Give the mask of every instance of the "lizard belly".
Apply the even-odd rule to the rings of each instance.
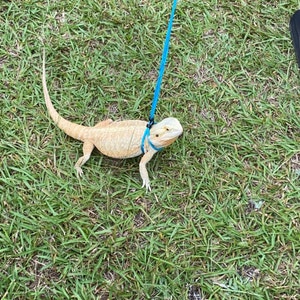
[[[103,154],[110,157],[115,158],[121,159],[134,157],[138,156],[142,154],[140,147],[140,143],[136,143],[124,140],[113,140],[109,141],[103,141],[99,143],[95,143],[96,148]]]

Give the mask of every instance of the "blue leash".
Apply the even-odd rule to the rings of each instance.
[[[158,151],[162,150],[162,148],[158,148],[153,145],[149,138],[150,134],[150,130],[152,126],[154,123],[154,118],[158,101],[159,97],[162,80],[167,60],[169,50],[169,46],[173,21],[175,14],[176,7],[177,3],[177,0],[174,0],[170,17],[167,31],[161,60],[160,64],[159,75],[157,80],[153,98],[152,103],[149,119],[149,121],[144,132],[141,143],[141,147],[142,153],[146,153],[144,151],[144,147],[145,139],[148,138],[148,142],[151,147],[155,150]]]

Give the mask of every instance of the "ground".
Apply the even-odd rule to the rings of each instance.
[[[104,119],[144,119],[148,117],[172,1],[102,0],[54,1],[17,0],[0,2],[0,29],[1,33],[0,64],[1,131],[0,150],[0,299],[185,299],[189,300],[220,299],[297,299],[300,292],[300,221],[299,74],[289,32],[289,18],[298,7],[298,1],[212,1],[179,0],[171,40],[170,52],[156,115],[156,121],[169,116],[177,117],[183,125],[184,134],[176,143],[155,156],[148,166],[153,191],[147,193],[141,187],[137,159],[112,160],[96,152],[84,167],[84,178],[78,179],[73,167],[81,153],[81,143],[68,137],[56,127],[48,116],[42,95],[41,78],[42,48],[46,49],[48,86],[53,103],[61,115],[74,122],[91,126]]]

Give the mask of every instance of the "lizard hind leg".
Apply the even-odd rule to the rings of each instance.
[[[82,168],[81,168],[89,159],[94,148],[94,144],[90,142],[84,142],[83,145],[83,156],[81,156],[78,160],[75,165],[75,168],[77,172],[77,175],[82,176],[83,174]]]

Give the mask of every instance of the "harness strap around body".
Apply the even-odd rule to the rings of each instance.
[[[144,146],[146,138],[147,140],[147,141],[150,147],[156,151],[160,151],[163,150],[163,147],[157,147],[151,142],[150,137],[150,128],[147,126],[142,138],[141,146],[141,150],[144,155],[145,151]]]

